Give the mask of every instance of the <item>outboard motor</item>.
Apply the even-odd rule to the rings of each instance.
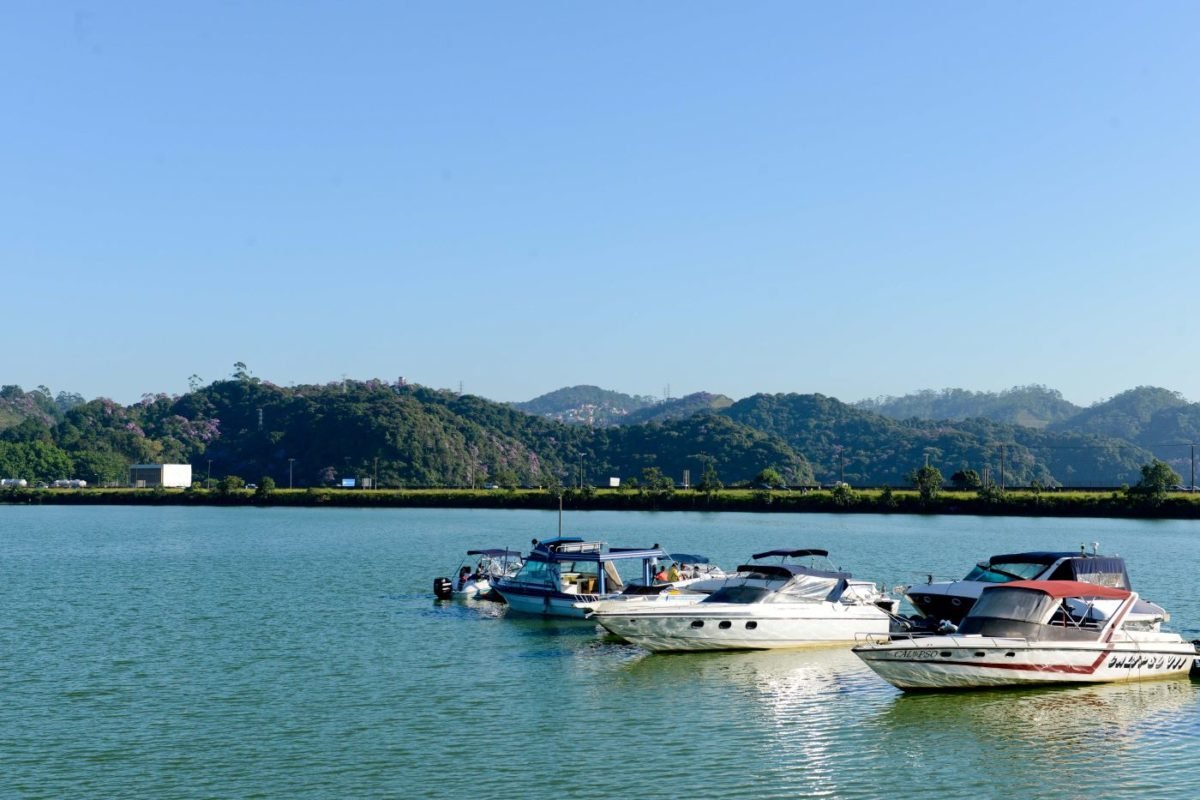
[[[449,578],[443,577],[434,578],[433,587],[435,595],[438,599],[445,600],[451,599],[453,594],[453,583]]]
[[[1200,657],[1195,658],[1189,672],[1189,677],[1194,680],[1200,680]],[[1193,640],[1193,644],[1196,648],[1199,657],[1200,655],[1200,640]]]

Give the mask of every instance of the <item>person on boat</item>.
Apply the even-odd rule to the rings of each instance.
[[[667,580],[670,582],[676,582],[682,579],[680,571],[675,563],[672,563],[667,571]]]
[[[467,566],[463,566],[460,571],[458,578],[458,584],[457,591],[464,591],[470,579],[470,568]]]
[[[654,580],[660,582],[668,582],[668,571],[665,566],[660,568],[658,572],[654,576]]]

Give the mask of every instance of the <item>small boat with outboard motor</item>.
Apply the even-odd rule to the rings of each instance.
[[[533,549],[518,573],[495,580],[494,587],[514,611],[539,615],[583,618],[589,613],[579,606],[593,604],[619,593],[636,577],[646,584],[651,583],[660,563],[669,560],[669,554],[656,545],[649,548],[628,548],[610,547],[603,541],[585,541],[580,537],[560,537],[539,542],[535,539]]]
[[[434,593],[440,599],[478,599],[501,600],[500,596],[494,591],[493,582],[499,578],[516,574],[524,562],[520,552],[502,548],[470,549],[455,571],[453,578],[439,577],[434,579]]]
[[[957,628],[949,626],[943,635],[914,634],[870,635],[853,648],[853,652],[881,677],[901,689],[909,691],[1125,681],[1188,675],[1197,659],[1197,648],[1178,634],[1152,629],[1130,618],[1139,597],[1135,591],[1072,580],[1015,581],[987,586]]]
[[[1099,543],[1093,542],[1090,554],[1083,545],[1078,552],[1034,551],[994,555],[978,563],[961,580],[935,581],[931,574],[926,582],[902,587],[898,589],[927,622],[926,629],[935,630],[945,623],[956,625],[962,621],[987,586],[1022,580],[1073,580],[1132,591],[1124,557],[1098,554]],[[1157,630],[1162,622],[1169,620],[1169,615],[1161,606],[1139,598],[1129,613],[1126,625],[1139,625]]]
[[[778,549],[755,554],[751,562],[740,566],[715,591],[693,603],[673,602],[607,605],[590,616],[610,632],[654,652],[782,648],[851,643],[861,634],[887,634],[897,609],[897,601],[882,594],[873,582],[858,580],[829,561],[826,549]]]

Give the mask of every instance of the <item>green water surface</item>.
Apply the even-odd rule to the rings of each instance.
[[[529,548],[529,539],[556,534],[557,514],[525,511],[429,510],[0,507],[0,798],[397,798],[892,797],[1194,798],[1200,796],[1200,685],[1184,680],[1085,688],[905,696],[877,678],[846,650],[656,656],[609,638],[591,623],[518,618],[501,605],[434,601],[431,580],[451,573],[468,547]],[[728,569],[758,550],[784,546],[828,548],[839,565],[890,587],[925,576],[958,577],[989,554],[1030,549],[1075,549],[1090,541],[1127,558],[1135,589],[1172,611],[1174,630],[1200,637],[1200,523],[1114,520],[594,512],[567,515],[566,532],[613,542],[704,553]]]

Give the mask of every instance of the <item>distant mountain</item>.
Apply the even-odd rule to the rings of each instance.
[[[1188,483],[1192,480],[1193,444],[1200,442],[1200,403],[1190,403],[1176,392],[1156,387],[1138,387],[1087,408],[1074,417],[1051,426],[1052,431],[1092,434],[1124,439],[1143,448],[1170,465]]]
[[[1106,401],[1093,405],[1070,418],[1051,426],[1052,430],[1079,432],[1124,438],[1133,441],[1138,441],[1142,433],[1150,424],[1156,414],[1164,410],[1184,408],[1190,404],[1179,393],[1162,388],[1142,386],[1122,393]]]
[[[1054,423],[1070,419],[1083,409],[1062,398],[1060,392],[1036,385],[1011,388],[998,393],[976,392],[960,389],[926,390],[901,397],[882,397],[855,403],[855,407],[894,419],[948,420],[955,421],[976,418],[983,418],[999,422],[1035,428],[1044,428]]]
[[[622,423],[629,414],[654,405],[658,400],[647,396],[633,396],[588,385],[581,385],[561,389],[545,394],[526,402],[511,404],[516,408],[526,413],[557,420],[564,423],[594,426],[604,426]]]
[[[666,400],[630,413],[622,420],[621,424],[638,424],[688,418],[698,413],[725,409],[732,405],[734,401],[725,395],[697,392],[681,398]]]
[[[1072,485],[1108,485],[1137,481],[1141,465],[1150,461],[1150,453],[1126,441],[1091,434],[1046,432],[1023,426],[999,423],[980,418],[955,422],[912,419],[897,421],[821,395],[759,395],[741,400],[722,413],[743,424],[777,436],[808,459],[819,482],[844,480],[854,485],[905,485],[910,472],[927,462],[939,468],[947,479],[959,469],[973,469],[999,483],[1002,463],[1006,485],[1027,485],[1034,480]]]

